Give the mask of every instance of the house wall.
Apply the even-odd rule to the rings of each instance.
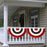
[[[46,47],[47,45],[47,3],[45,8],[40,8],[39,19],[39,23],[40,27],[46,27],[46,39],[45,37],[46,43]],[[36,47],[34,46],[39,47],[43,47],[40,45],[34,45],[36,46],[28,45],[8,45],[11,47]],[[0,44],[1,44],[1,43],[0,42]]]
[[[13,26],[13,19],[15,16],[19,18],[16,19],[18,20],[17,24],[17,27],[19,27],[19,19],[20,16],[19,12],[25,11],[25,16],[24,14],[25,18],[25,26],[28,27],[29,25],[29,10],[27,6],[27,8],[25,7],[21,7],[19,8],[18,8],[16,12],[13,14],[9,20],[10,21],[12,22],[8,23],[11,25],[8,26]],[[28,18],[28,22],[27,20]]]
[[[42,27],[46,27],[46,36],[45,41],[46,39],[46,44],[45,44],[47,47],[47,3],[45,8],[39,8],[39,19],[38,23],[39,21],[39,26]],[[38,44],[34,45],[29,45],[25,44],[27,45],[8,45],[11,47],[36,47],[34,46],[39,47],[44,47],[44,45],[36,45]],[[30,14],[26,15],[28,16]],[[25,9],[27,10],[26,7]],[[25,12],[27,13],[29,12]],[[28,21],[27,23],[29,23]],[[21,9],[20,8],[20,10],[21,10]],[[19,11],[19,10],[18,9],[18,11]],[[29,17],[27,17],[27,18],[28,18]],[[27,26],[27,25],[26,24],[26,26]]]
[[[11,25],[8,25],[13,27],[14,23],[13,24],[13,19],[15,16],[19,18],[17,18],[18,23],[17,21],[17,27],[19,27],[19,20],[20,16],[19,12],[25,11],[25,16],[24,14],[25,20],[24,19],[25,23],[25,27],[30,27],[31,25],[30,26],[31,22],[30,13],[29,14],[30,10],[35,9],[40,9],[38,8],[32,7],[34,8],[30,7],[21,7],[19,8],[18,8],[14,14],[13,14],[9,20],[11,22],[9,24]],[[39,21],[38,24],[39,26]],[[28,21],[27,22],[27,20],[28,20]]]
[[[47,45],[47,3],[45,8],[39,8],[40,12],[39,10],[39,19],[38,23],[39,21],[39,26],[42,27],[46,27],[46,39],[45,37],[46,43],[46,47]],[[39,45],[35,44],[37,45],[31,45],[27,44],[29,45],[25,44],[27,45],[9,45],[9,47],[45,47],[41,45]],[[25,9],[26,11],[26,13],[28,13],[27,9],[27,8],[23,8],[16,11],[19,11]],[[29,22],[28,20],[27,24],[28,23],[26,26],[29,26]],[[27,19],[29,15],[30,14],[27,14],[27,16],[26,21]],[[15,15],[16,14],[16,16],[18,12],[14,14]],[[28,8],[28,9],[29,9],[30,8]],[[13,17],[13,16],[12,15],[12,17]]]
[[[45,35],[46,33],[45,37],[46,36],[45,40],[46,44],[45,44],[47,47],[47,3],[45,8],[40,8],[40,12],[39,19],[39,23],[41,27],[45,27],[46,28],[46,32]]]

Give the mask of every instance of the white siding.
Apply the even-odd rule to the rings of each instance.
[[[47,4],[45,8],[40,8],[40,12],[39,19],[39,23],[41,27],[46,27],[46,36],[45,41],[46,39],[46,46],[47,44]]]

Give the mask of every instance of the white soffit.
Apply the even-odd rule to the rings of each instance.
[[[6,2],[4,3],[10,6],[14,6],[25,7],[45,7],[45,3],[41,3],[35,2],[31,2],[19,1],[14,2],[16,1],[12,2]]]
[[[0,0],[0,4],[6,4],[10,6],[21,6],[25,7],[23,6],[28,7],[45,7],[45,4],[47,1],[40,0],[42,1],[38,0]]]
[[[23,1],[28,2],[36,2],[43,3],[47,3],[47,0],[3,0],[6,2],[13,2],[18,1],[22,1],[25,2]]]

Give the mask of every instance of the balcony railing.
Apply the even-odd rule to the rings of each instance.
[[[31,37],[26,31],[26,34],[20,38],[18,38],[12,37],[8,32],[8,43],[11,44],[32,44],[41,43],[45,43],[45,33],[42,37],[36,38]],[[26,26],[26,28],[27,28],[27,27]],[[29,28],[30,28],[30,27],[29,26]]]
[[[10,35],[9,32],[7,32],[7,42],[8,44],[38,44],[41,43],[41,44],[45,44],[45,34],[42,37],[39,37],[39,38],[34,38],[30,36],[26,31],[26,34],[20,38],[16,38]],[[3,28],[0,28],[0,41],[3,42],[3,39],[4,37],[3,34],[5,33],[3,32]],[[1,34],[2,33],[2,34]],[[2,35],[2,36],[1,36]]]

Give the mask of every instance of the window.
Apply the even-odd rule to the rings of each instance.
[[[31,27],[38,27],[38,16],[31,16]]]
[[[30,13],[31,18],[30,16],[31,19],[30,21],[31,23],[31,27],[38,27],[38,9],[35,9],[30,11],[31,15]]]
[[[17,19],[13,19],[13,26],[16,27],[17,25]]]

